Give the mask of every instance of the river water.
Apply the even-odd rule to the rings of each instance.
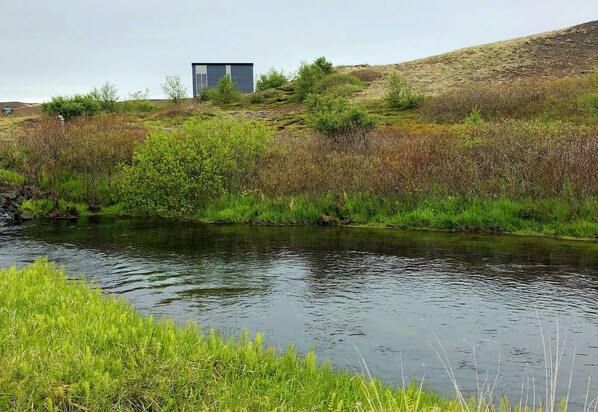
[[[558,394],[565,395],[573,362],[571,404],[582,408],[590,376],[598,373],[598,242],[557,241],[543,238],[403,231],[387,229],[206,225],[154,219],[91,218],[74,221],[32,221],[17,227],[0,229],[0,267],[25,265],[44,255],[65,266],[73,277],[83,274],[108,293],[122,295],[143,313],[171,317],[182,323],[189,319],[227,334],[239,334],[242,328],[264,333],[268,342],[284,350],[292,340],[301,353],[313,346],[319,359],[329,359],[337,367],[363,371],[363,362],[372,374],[397,385],[412,378],[448,395],[454,395],[453,384],[437,353],[445,352],[461,390],[473,396],[486,379],[492,386],[496,380],[495,398],[504,394],[517,401],[522,396],[543,398],[545,383],[545,354],[554,353],[565,344],[558,381]],[[590,397],[598,395],[598,381],[590,382]]]

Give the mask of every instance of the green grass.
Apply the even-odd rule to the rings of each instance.
[[[191,219],[206,222],[229,223],[276,224],[305,224],[309,225],[336,224],[370,225],[406,228],[497,233],[536,234],[559,237],[584,238],[598,239],[598,199],[589,198],[581,202],[558,199],[525,199],[517,201],[506,199],[454,198],[405,200],[390,196],[375,197],[369,194],[337,195],[328,194],[317,196],[306,195],[270,197],[250,195],[224,197],[204,208],[197,210]]]
[[[0,185],[2,184],[19,185],[23,185],[25,181],[25,177],[17,172],[0,168]]]
[[[238,338],[225,339],[214,331],[204,334],[198,325],[191,323],[182,328],[169,319],[157,321],[151,317],[140,315],[125,302],[103,294],[84,280],[67,280],[65,273],[46,260],[40,260],[21,270],[13,268],[0,271],[0,410],[76,410],[113,411],[248,410],[360,410],[461,411],[459,403],[419,389],[414,383],[404,389],[388,387],[375,379],[370,381],[349,372],[335,370],[327,363],[319,365],[313,352],[298,356],[292,346],[282,353],[263,344],[264,337],[257,333],[252,340],[246,331]]]

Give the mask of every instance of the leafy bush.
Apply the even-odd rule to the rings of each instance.
[[[464,124],[469,125],[473,125],[480,124],[484,122],[481,111],[478,109],[474,109],[466,116],[464,120]]]
[[[183,84],[180,76],[176,75],[167,75],[165,81],[161,86],[164,93],[167,98],[174,104],[178,104],[182,99],[186,98],[187,92],[186,88]]]
[[[100,104],[101,110],[108,113],[112,113],[117,112],[119,107],[117,103],[119,99],[117,87],[107,82],[98,88],[93,88],[90,94]]]
[[[80,116],[91,116],[100,113],[101,109],[100,103],[90,94],[84,95],[76,94],[75,96],[69,97],[58,96],[54,97],[48,102],[42,104],[42,112],[51,116],[61,115],[68,119]]]
[[[317,131],[323,133],[336,143],[344,142],[350,144],[358,142],[365,145],[367,133],[373,129],[376,124],[373,119],[362,107],[350,104],[345,97],[322,96],[315,94],[311,94],[305,99],[305,104],[308,112],[307,119],[307,123]]]
[[[229,104],[238,101],[240,98],[242,93],[237,89],[235,84],[229,76],[227,74],[219,80],[216,88],[212,90],[210,89],[203,89],[208,93],[209,99],[214,101],[219,104]]]
[[[315,86],[315,92],[322,95],[325,94],[335,96],[348,96],[363,89],[363,83],[356,77],[348,74],[340,73],[333,73],[335,74],[330,74],[320,79]]]
[[[299,101],[304,101],[310,93],[314,93],[317,83],[326,75],[322,68],[315,64],[308,64],[304,62],[300,66],[295,80],[294,95],[295,99]]]
[[[234,192],[248,187],[257,174],[260,162],[266,154],[271,138],[270,132],[263,124],[231,118],[218,118],[205,121],[194,119],[188,121],[181,130],[171,133],[154,133],[135,151],[132,166],[122,166],[120,188],[121,199],[129,210],[138,213],[157,213],[167,215],[186,215],[203,203],[218,197],[225,192]]]
[[[387,92],[384,99],[391,108],[402,110],[406,110],[415,108],[420,105],[424,98],[424,95],[414,90],[412,86],[397,73],[394,72],[390,74]]]
[[[257,93],[252,93],[250,97],[250,103],[255,104],[265,103],[266,98],[263,93],[259,92],[255,92]]]
[[[314,65],[319,67],[325,75],[326,74],[330,74],[332,70],[333,65],[332,62],[328,61],[324,56],[321,56],[314,60]]]
[[[280,87],[288,82],[288,78],[282,71],[278,71],[274,68],[270,68],[268,72],[264,74],[261,74],[256,82],[256,91],[263,91],[268,89]]]

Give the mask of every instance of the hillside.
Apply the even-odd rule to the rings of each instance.
[[[598,68],[598,20],[568,28],[489,44],[461,49],[439,55],[397,64],[374,66],[344,66],[341,71],[350,73],[356,70],[373,70],[383,75],[362,92],[361,98],[378,98],[383,95],[386,84],[386,74],[395,69],[416,86],[429,94],[439,94],[451,88],[474,82],[506,82],[518,79],[538,79],[549,80],[570,76],[587,75]]]

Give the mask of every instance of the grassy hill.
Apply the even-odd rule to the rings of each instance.
[[[414,85],[425,91],[429,95],[439,94],[456,87],[476,83],[503,83],[519,79],[553,80],[571,76],[581,76],[589,74],[598,68],[598,20],[564,29],[483,45],[461,49],[439,55],[402,63],[377,66],[344,66],[341,71],[349,73],[359,70],[363,72],[368,70],[379,74],[375,80],[361,94],[360,98],[380,98],[384,95],[387,73],[396,70]]]

